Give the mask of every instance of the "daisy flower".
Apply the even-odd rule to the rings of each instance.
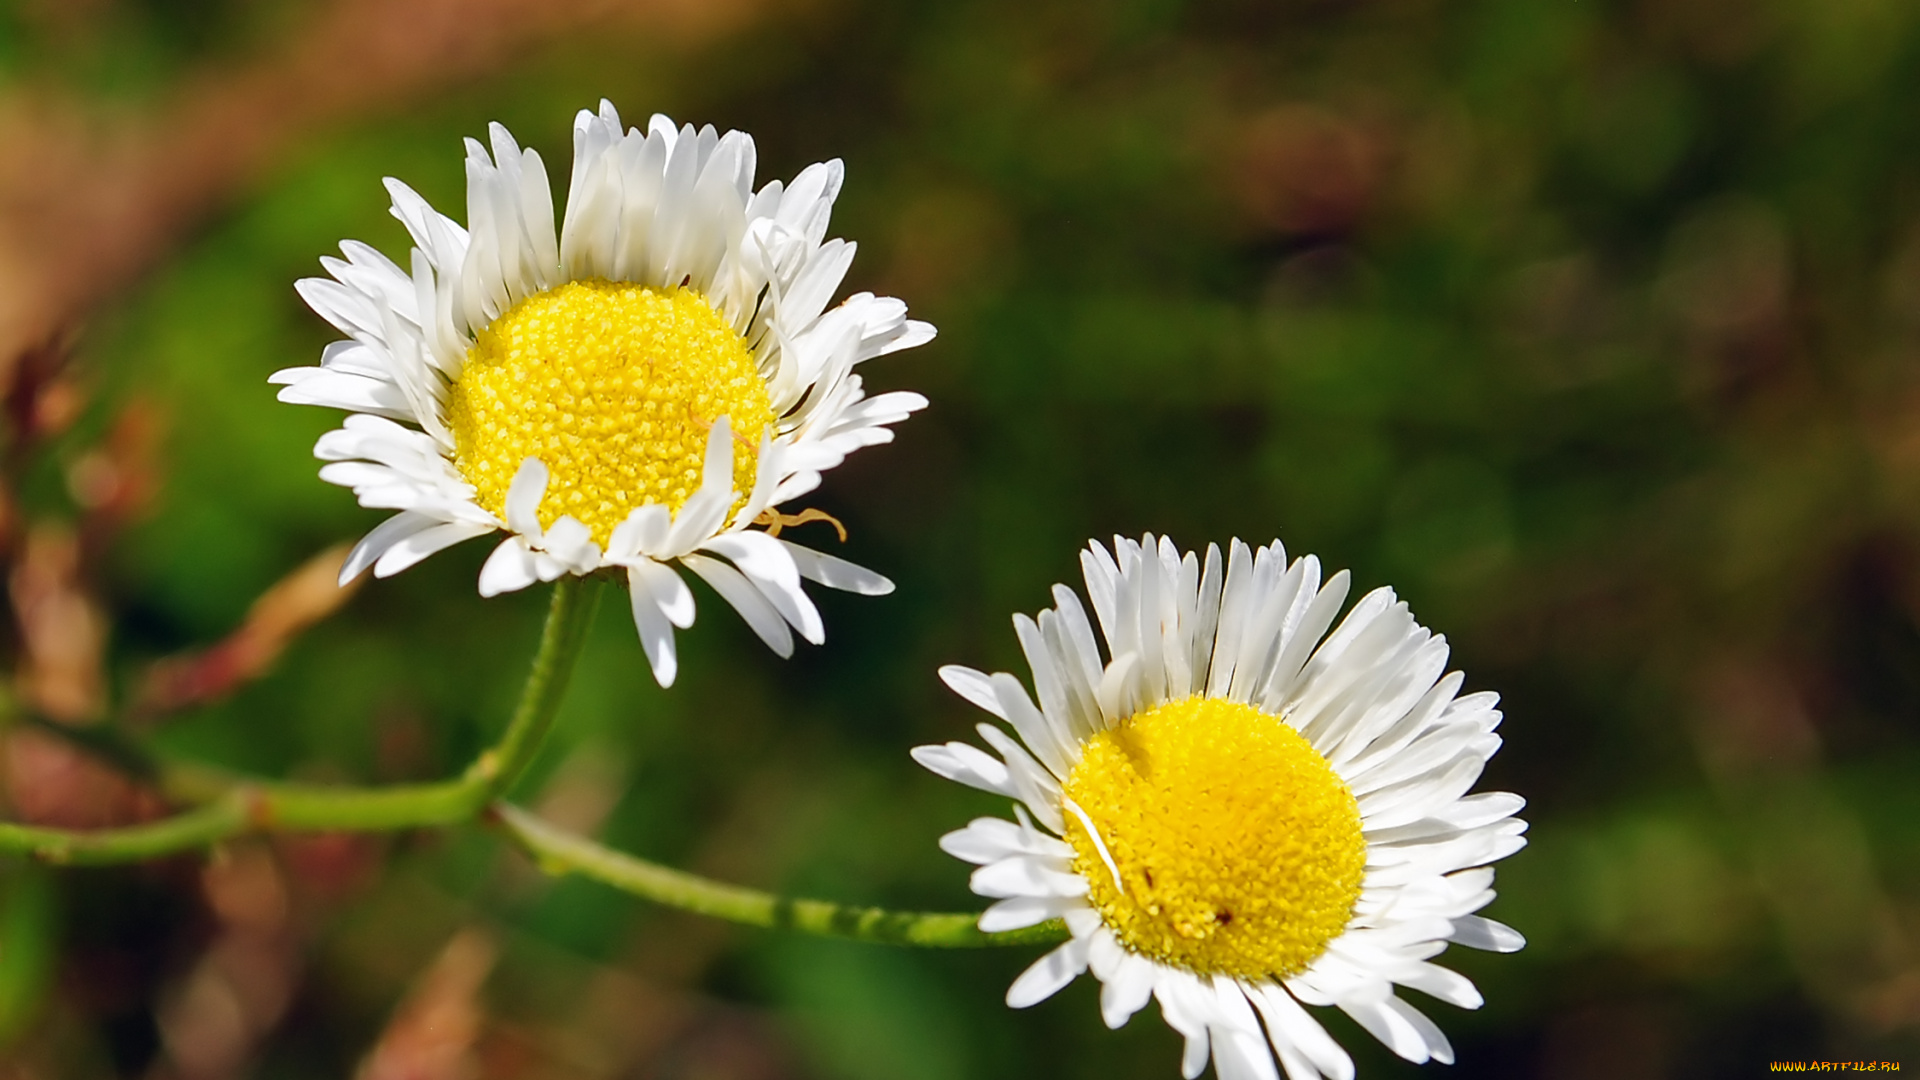
[[[1007,1004],[1020,1009],[1046,999],[1089,968],[1100,981],[1104,1022],[1117,1029],[1152,998],[1184,1041],[1183,1076],[1198,1077],[1211,1057],[1221,1080],[1352,1078],[1352,1060],[1302,1006],[1336,1006],[1406,1060],[1452,1062],[1452,1047],[1436,1025],[1394,991],[1405,986],[1469,1009],[1483,1000],[1467,978],[1429,962],[1450,943],[1506,952],[1524,945],[1513,929],[1473,914],[1493,899],[1491,863],[1523,847],[1522,798],[1507,793],[1466,794],[1498,746],[1496,694],[1460,694],[1461,674],[1443,674],[1449,649],[1384,588],[1364,596],[1328,636],[1349,589],[1344,570],[1324,583],[1314,556],[1289,561],[1279,541],[1255,552],[1235,539],[1225,560],[1212,544],[1203,560],[1151,535],[1081,553],[1088,593],[1108,651],[1104,664],[1082,602],[1065,586],[1054,586],[1055,609],[1014,620],[1040,702],[1037,708],[1015,676],[947,666],[941,678],[962,697],[1013,726],[978,725],[997,757],[961,741],[914,749],[914,759],[941,776],[1016,800],[1016,821],[983,817],[941,839],[943,850],[974,865],[972,890],[995,900],[978,924],[991,933],[1063,918],[1071,939],[1028,968],[1009,988]]]
[[[362,506],[398,511],[360,541],[341,570],[343,582],[368,569],[385,578],[463,539],[506,532],[479,575],[483,597],[612,567],[626,570],[635,622],[657,681],[670,686],[677,667],[672,629],[693,624],[694,600],[676,566],[705,579],[778,654],[790,655],[793,631],[818,644],[824,627],[800,580],[872,595],[892,590],[883,576],[779,538],[780,526],[821,515],[782,515],[775,508],[812,490],[850,451],[891,440],[890,425],[927,404],[916,392],[864,395],[856,364],[931,340],[932,326],[908,318],[902,301],[858,292],[829,309],[856,247],[825,235],[844,171],[837,159],[752,190],[756,147],[747,134],[681,127],[656,114],[646,129],[624,129],[611,103],[575,119],[573,173],[559,229],[543,160],[494,123],[490,148],[467,140],[467,227],[455,223],[398,180],[387,179],[393,211],[414,242],[406,269],[359,241],[342,242],[343,259],[321,259],[330,277],[299,281],[299,295],[348,338],[325,347],[319,365],[276,372],[280,401],[340,408],[353,414],[316,444],[323,480],[352,488]]]

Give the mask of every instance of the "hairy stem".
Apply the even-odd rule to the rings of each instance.
[[[205,847],[247,829],[245,808],[238,800],[226,798],[178,815],[146,824],[122,828],[79,831],[0,823],[0,850],[31,855],[48,862],[60,864],[112,864],[152,859],[186,850]]]
[[[754,926],[883,943],[943,948],[1044,944],[1065,940],[1065,927],[1056,920],[1023,930],[989,934],[977,929],[978,913],[941,913],[907,912],[785,897],[712,880],[625,854],[562,830],[521,809],[505,803],[496,803],[492,811],[502,828],[528,851],[548,874],[576,873],[645,899],[700,914]]]
[[[466,781],[479,787],[489,799],[508,790],[535,758],[556,715],[598,603],[601,590],[599,581],[568,575],[556,581],[540,642],[516,709],[498,743],[483,753],[465,773]]]
[[[557,581],[539,644],[518,703],[499,742],[479,756],[460,778],[437,782],[369,788],[262,781],[233,777],[209,766],[163,763],[116,732],[68,732],[50,724],[39,725],[157,785],[169,799],[202,805],[173,817],[129,827],[82,831],[0,823],[0,852],[26,854],[53,862],[96,863],[138,861],[202,847],[251,831],[386,831],[457,824],[473,820],[492,798],[516,780],[536,755],[556,713],[594,611],[599,587],[577,577]]]
[[[785,897],[716,881],[639,859],[557,828],[516,807],[495,800],[519,778],[534,759],[554,719],[596,606],[597,584],[568,576],[557,582],[541,639],[520,699],[499,741],[458,778],[432,783],[361,788],[261,781],[233,776],[210,766],[166,761],[114,731],[71,741],[107,760],[119,763],[175,801],[199,804],[172,817],[132,826],[93,830],[70,830],[0,822],[0,854],[24,854],[57,864],[98,865],[146,860],[204,848],[247,833],[271,830],[373,832],[470,823],[485,812],[551,874],[577,873],[634,895],[688,911],[749,925],[872,942],[942,948],[1043,944],[1065,940],[1065,927],[1056,920],[1023,930],[990,934],[977,929],[978,913],[907,912]]]
[[[58,864],[108,864],[145,860],[202,848],[246,833],[269,830],[373,832],[456,824],[472,820],[485,804],[485,793],[477,785],[464,781],[363,788],[248,781],[230,787],[201,806],[164,819],[137,825],[97,830],[69,830],[0,822],[0,852],[24,854]]]

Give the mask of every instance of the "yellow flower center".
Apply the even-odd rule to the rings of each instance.
[[[736,438],[733,483],[743,497],[754,485],[757,447],[774,418],[766,385],[745,343],[696,290],[590,280],[569,282],[518,302],[479,334],[448,394],[447,407],[459,471],[476,488],[478,505],[503,518],[507,490],[526,457],[538,457],[549,470],[549,485],[536,513],[544,529],[565,514],[582,521],[604,548],[614,527],[643,504],[660,503],[675,513],[701,486],[709,432],[717,418],[728,417]]]
[[[1092,819],[1125,887],[1117,889],[1112,871],[1076,814],[1065,814],[1076,870],[1091,884],[1090,900],[1126,947],[1156,960],[1198,972],[1253,978],[1290,976],[1304,971],[1345,928],[1361,890],[1367,853],[1356,799],[1325,758],[1284,720],[1236,702],[1196,696],[1144,712],[1089,740],[1065,784],[1065,793]]]

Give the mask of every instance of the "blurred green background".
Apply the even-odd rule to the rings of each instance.
[[[77,688],[76,718],[136,706],[154,661],[227,635],[264,588],[380,517],[314,477],[311,443],[337,416],[273,403],[268,372],[311,361],[332,334],[291,290],[345,236],[405,256],[378,179],[396,175],[463,220],[461,140],[497,118],[542,153],[563,192],[573,111],[610,97],[635,124],[654,111],[755,135],[762,182],[836,155],[848,164],[833,231],[862,245],[847,287],[898,295],[942,331],[934,344],[869,365],[868,387],[920,389],[934,404],[838,470],[810,501],[849,525],[845,554],[899,582],[888,599],[823,595],[830,640],[782,663],[706,592],[672,692],[655,688],[618,598],[605,604],[549,754],[520,794],[547,815],[640,854],[763,887],[904,907],[979,907],[935,837],[999,805],[911,766],[909,746],[965,736],[976,718],[932,676],[942,662],[1024,672],[1007,617],[1043,607],[1087,538],[1164,531],[1184,546],[1273,538],[1402,593],[1479,688],[1503,694],[1508,742],[1481,786],[1525,794],[1533,845],[1501,866],[1493,915],[1532,939],[1520,955],[1447,954],[1488,996],[1476,1014],[1431,1004],[1462,1063],[1406,1067],[1337,1015],[1326,1020],[1368,1077],[1745,1077],[1780,1059],[1920,1060],[1920,163],[1920,7],[1902,0],[945,0],[664,0],[547,5],[533,0],[12,0],[0,13],[0,345],[10,352],[6,521],[16,671]],[[1032,950],[932,953],[772,935],[697,921],[579,881],[552,881],[480,829],[393,837],[260,842],[140,868],[60,871],[0,865],[0,1077],[342,1077],[399,1053],[418,1077],[907,1078],[1176,1076],[1179,1042],[1151,1010],[1108,1033],[1090,979],[1021,1014],[1000,999]],[[138,724],[171,750],[271,775],[374,783],[449,775],[504,722],[540,623],[540,591],[482,602],[473,583],[489,545],[473,542],[363,591],[230,698]],[[139,815],[147,797],[13,740],[7,775],[14,815],[92,825]],[[82,611],[77,650],[31,612]]]

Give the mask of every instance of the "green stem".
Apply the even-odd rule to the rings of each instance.
[[[262,830],[376,832],[470,822],[525,772],[550,729],[593,615],[599,590],[581,579],[566,577],[556,584],[545,627],[518,705],[498,743],[483,753],[457,780],[379,788],[356,788],[245,780],[206,766],[169,763],[104,739],[74,740],[100,755],[127,763],[171,798],[202,804],[167,819],[127,827],[81,831],[0,823],[0,853],[25,854],[58,864],[98,865],[151,859],[206,847],[243,834]],[[493,802],[492,817],[550,873],[576,873],[655,902],[743,924],[874,942],[946,948],[1054,943],[1065,939],[1065,928],[1057,920],[1021,930],[988,935],[977,928],[978,914],[905,912],[786,897],[718,882],[627,855],[561,830],[507,803]]]
[[[786,897],[715,881],[628,855],[562,830],[521,809],[497,802],[492,810],[501,826],[550,874],[575,873],[649,900],[688,911],[754,926],[883,943],[948,948],[1055,943],[1066,939],[1065,927],[1056,920],[1026,929],[992,934],[977,929],[978,913],[939,913],[905,912]]]
[[[0,853],[26,854],[52,863],[105,864],[151,859],[201,848],[247,833],[266,830],[375,832],[457,824],[472,820],[485,803],[484,792],[472,783],[457,781],[369,789],[251,781],[234,786],[203,805],[171,817],[139,825],[97,830],[70,830],[0,822]]]
[[[233,790],[245,802],[250,827],[291,831],[394,831],[415,828],[454,825],[472,820],[484,805],[484,792],[466,779],[368,788],[296,784],[249,784]]]
[[[247,829],[245,806],[237,799],[227,798],[163,820],[124,828],[78,831],[0,823],[0,850],[30,855],[48,862],[63,864],[110,864],[150,859],[207,846]]]
[[[560,578],[555,585],[541,639],[520,699],[509,724],[494,747],[482,753],[465,774],[465,781],[478,787],[488,800],[508,790],[534,760],[554,719],[594,614],[600,593],[599,582],[569,575]]]
[[[137,775],[156,784],[168,798],[202,805],[174,817],[130,827],[79,831],[0,823],[0,853],[26,854],[52,862],[97,863],[136,861],[198,848],[251,831],[387,831],[458,824],[473,820],[493,797],[516,780],[537,753],[555,715],[591,619],[599,590],[568,576],[557,582],[539,645],[518,704],[499,742],[480,756],[460,778],[438,782],[370,788],[258,781],[232,777],[208,766],[164,764],[131,744],[120,745],[117,732],[91,737],[60,731],[81,747],[113,761],[137,764]]]

